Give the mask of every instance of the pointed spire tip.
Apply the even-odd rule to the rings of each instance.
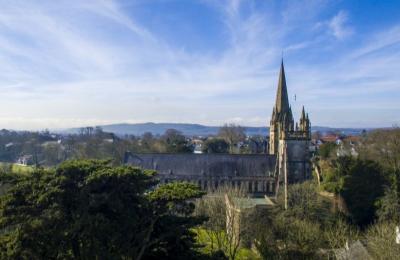
[[[283,62],[283,58],[282,61],[279,75],[278,86],[277,94],[276,98],[276,102],[275,104],[277,112],[287,111],[291,108],[289,108],[289,104],[287,90],[285,75],[284,67]]]

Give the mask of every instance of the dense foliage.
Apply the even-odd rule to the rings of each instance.
[[[195,235],[190,229],[201,223],[205,219],[191,216],[194,206],[189,200],[204,195],[196,186],[188,183],[178,183],[156,186],[153,172],[127,166],[113,167],[106,161],[86,160],[88,161],[67,161],[54,170],[38,170],[28,176],[18,178],[8,190],[6,194],[0,197],[0,259],[195,259],[203,256],[195,249]]]
[[[344,179],[343,188],[341,193],[346,203],[351,218],[354,223],[360,226],[364,226],[372,223],[376,216],[376,201],[384,195],[384,186],[386,181],[381,168],[378,164],[372,161],[364,160],[355,160],[350,167],[348,176]]]
[[[170,153],[189,153],[193,152],[194,147],[190,143],[184,135],[180,132],[174,129],[168,129],[162,137],[161,136],[161,141],[165,148],[165,152]]]
[[[225,124],[224,126],[219,129],[218,136],[223,139],[228,143],[229,147],[229,152],[232,153],[239,153],[239,149],[240,149],[239,143],[244,141],[246,137],[244,128],[238,125],[233,124],[229,124],[229,125]]]
[[[203,145],[202,150],[205,153],[228,153],[229,147],[229,145],[224,139],[220,138],[210,138],[205,141]]]
[[[323,159],[326,159],[332,156],[336,153],[337,147],[338,146],[334,143],[332,142],[328,142],[321,145],[320,146],[318,151],[318,155]]]
[[[360,226],[364,226],[372,223],[376,217],[377,204],[379,200],[384,194],[385,188],[389,183],[386,177],[385,172],[379,164],[371,160],[355,159],[349,156],[343,156],[324,164],[324,171],[322,187],[326,190],[335,194],[343,198],[346,205],[347,212],[354,223]]]

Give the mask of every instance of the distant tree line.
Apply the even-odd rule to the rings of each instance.
[[[0,131],[0,161],[5,162],[13,163],[23,156],[29,156],[29,163],[40,166],[53,166],[70,159],[112,159],[116,165],[122,162],[126,151],[137,153],[193,153],[195,148],[194,140],[200,140],[201,144],[200,150],[204,153],[265,153],[267,141],[265,137],[260,136],[246,137],[243,127],[235,125],[224,125],[220,130],[217,136],[201,137],[188,137],[179,131],[172,129],[166,130],[164,134],[157,136],[147,132],[140,136],[127,135],[123,136],[118,136],[112,133],[104,132],[101,127],[86,127],[79,129],[78,133],[74,134],[53,134],[48,131],[36,132],[22,132],[3,130]]]
[[[20,156],[29,155],[32,157],[31,163],[41,165],[56,165],[61,162],[70,159],[83,159],[87,158],[102,159],[112,159],[116,163],[122,162],[125,151],[129,150],[134,152],[141,153],[157,152],[162,153],[192,153],[194,148],[190,140],[177,130],[171,129],[167,130],[163,135],[156,137],[150,133],[146,133],[140,137],[126,135],[122,137],[114,134],[105,132],[99,127],[87,127],[80,129],[78,133],[65,135],[57,134],[52,134],[47,131],[41,132],[21,132],[1,130],[0,135],[0,161],[7,162],[16,162]]]

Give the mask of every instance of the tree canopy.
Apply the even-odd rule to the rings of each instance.
[[[155,172],[126,166],[113,167],[106,161],[85,160],[81,161],[68,161],[62,164],[55,170],[37,170],[29,176],[22,176],[13,181],[13,185],[0,199],[0,259],[196,259],[202,257],[194,245],[195,236],[190,229],[203,222],[204,218],[191,217],[195,205],[189,200],[204,195],[195,185],[187,183],[176,183],[157,186],[157,182],[154,177]]]
[[[164,144],[167,153],[192,153],[194,148],[186,138],[180,131],[173,129],[168,129],[161,137],[161,139]]]
[[[202,151],[205,153],[228,153],[229,149],[229,145],[224,139],[220,138],[214,138],[210,139],[207,139],[204,144]]]
[[[246,137],[244,128],[238,125],[232,124],[226,124],[220,128],[218,134],[218,136],[226,141],[229,145],[230,153],[238,153],[238,149],[235,150],[235,148],[238,144],[240,142],[244,141]]]

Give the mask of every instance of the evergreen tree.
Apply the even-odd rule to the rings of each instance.
[[[28,176],[18,178],[6,194],[0,197],[0,259],[176,259],[195,259],[202,256],[197,252],[194,242],[195,235],[190,231],[192,227],[202,222],[203,219],[190,217],[195,205],[188,200],[204,195],[196,186],[186,183],[178,183],[156,186],[153,172],[127,166],[112,167],[107,161],[87,160],[83,161],[69,161],[64,163],[55,170],[38,170]]]

